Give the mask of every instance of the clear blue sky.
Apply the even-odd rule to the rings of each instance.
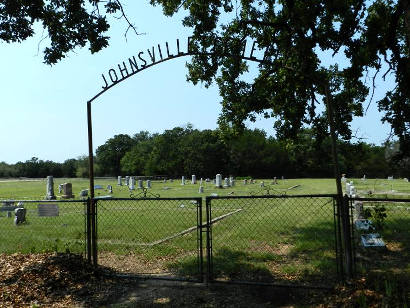
[[[176,38],[186,38],[190,32],[180,24],[182,15],[171,18],[163,17],[160,7],[152,7],[144,1],[124,1],[128,16],[145,35],[136,36],[129,30],[127,42],[123,36],[127,27],[124,21],[113,20],[110,32],[110,46],[97,54],[91,55],[87,48],[76,50],[54,66],[48,66],[42,63],[42,49],[46,46],[42,43],[38,54],[38,47],[42,36],[41,27],[36,36],[19,44],[0,43],[1,66],[0,83],[1,87],[0,160],[9,163],[28,160],[32,157],[61,162],[69,158],[74,158],[88,153],[87,142],[86,101],[100,91],[102,83],[101,74],[141,50],[145,50],[159,43],[174,42]],[[142,130],[157,132],[191,123],[198,129],[217,128],[217,119],[221,109],[218,89],[214,86],[207,89],[201,85],[195,86],[186,82],[186,73],[185,62],[190,59],[184,57],[155,66],[132,77],[108,91],[93,103],[94,148],[104,143],[108,138],[121,133],[132,135]],[[354,131],[359,129],[359,136],[366,138],[367,142],[379,144],[385,140],[390,130],[389,126],[381,124],[377,107],[374,102],[364,119],[355,120],[352,126]],[[248,126],[262,128],[270,135],[275,135],[272,128],[273,120],[262,120]],[[379,79],[376,99],[384,93],[386,87]]]

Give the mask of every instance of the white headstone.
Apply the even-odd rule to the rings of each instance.
[[[125,179],[125,184],[126,186],[130,186],[130,176],[126,176]]]
[[[199,193],[203,193],[204,191],[204,187],[201,185],[199,188]]]
[[[227,187],[229,187],[229,180],[230,179],[226,178],[224,180],[224,185],[225,189]]]
[[[278,184],[277,179],[277,177],[274,177],[274,181],[273,179],[274,184]]]
[[[233,177],[231,177],[230,180],[230,185],[231,187],[235,186],[235,181]]]
[[[351,184],[350,183],[346,183],[346,189],[345,190],[347,195],[350,195],[350,188]]]
[[[56,196],[54,194],[54,189],[53,176],[47,176],[47,180],[46,195],[46,200],[55,200],[56,198]]]
[[[201,178],[200,181],[200,186],[203,186],[203,178]]]
[[[247,179],[244,179],[243,182],[244,185],[247,185]]]
[[[191,184],[196,184],[196,175],[192,175]]]
[[[260,186],[260,187],[264,187],[264,181],[261,181]]]
[[[356,191],[355,186],[350,186],[350,196],[352,196],[356,195]]]
[[[215,186],[221,188],[222,186],[222,176],[221,174],[217,174],[215,180]]]
[[[140,178],[138,181],[138,189],[143,189],[143,182]]]
[[[181,185],[185,185],[185,178],[183,175],[181,178]]]
[[[151,182],[152,181],[148,180],[146,182],[146,187],[150,189],[151,187]]]
[[[135,178],[133,177],[128,177],[128,179],[129,185],[128,185],[130,190],[135,190]],[[127,183],[127,178],[126,181]]]
[[[343,175],[341,179],[342,182],[345,183],[346,183],[347,180],[344,175]]]
[[[58,187],[59,194],[61,194],[63,190],[63,184],[59,184]]]
[[[117,185],[122,186],[122,177],[120,176],[118,176],[117,181]]]

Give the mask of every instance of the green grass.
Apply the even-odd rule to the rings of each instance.
[[[313,281],[325,283],[336,278],[336,262],[333,220],[333,205],[331,197],[320,198],[258,199],[217,199],[212,201],[212,218],[229,215],[213,224],[212,232],[214,276],[218,279],[230,279],[283,282],[295,281],[300,282]],[[196,205],[187,200],[158,200],[154,201],[134,200],[99,200],[98,205],[98,231],[99,259],[102,264],[127,272],[152,273],[171,273],[184,276],[195,276],[198,270],[197,255],[197,230],[181,235],[177,234],[197,225]],[[5,212],[0,212],[0,252],[11,253],[18,251],[25,253],[47,251],[67,251],[83,253],[85,249],[85,233],[84,204],[80,202],[68,202],[58,203],[61,214],[57,217],[37,217],[37,203],[24,202],[27,212],[27,223],[14,227],[12,218],[7,218]],[[204,183],[205,193],[198,194],[199,184],[193,185],[187,181],[183,187],[179,179],[172,182],[153,181],[147,197],[158,195],[163,198],[205,197],[215,193],[221,196],[245,196],[266,194],[268,188],[271,194],[283,195],[332,194],[336,192],[334,179],[299,179],[279,180],[279,184],[271,185],[272,180],[265,180],[265,188],[260,187],[260,179],[254,184],[244,185],[242,180],[237,182],[234,188],[218,189],[211,183]],[[29,181],[0,181],[0,199],[37,200],[45,198],[46,179]],[[387,228],[383,232],[385,239],[399,247],[401,254],[409,249],[409,242],[396,236],[408,235],[409,216],[405,206],[388,208]],[[367,191],[372,190],[372,195],[398,193],[402,198],[410,189],[410,183],[400,180],[367,180],[353,179],[355,187],[362,196],[367,196]],[[126,186],[116,186],[117,179],[97,179],[94,184],[106,187],[109,183],[113,186],[115,198],[128,198],[130,193]],[[55,192],[58,198],[58,183],[72,182],[74,196],[88,187],[87,179],[55,179]],[[96,190],[96,196],[108,195],[107,190]],[[205,223],[205,203],[203,199],[202,219]],[[142,191],[137,190],[132,194],[136,195]]]

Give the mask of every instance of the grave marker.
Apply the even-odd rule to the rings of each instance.
[[[15,215],[14,224],[17,225],[25,222],[26,210],[25,208],[16,208],[15,211]]]
[[[129,183],[129,190],[135,190],[135,178],[133,177],[129,177],[128,181]]]
[[[107,189],[110,194],[114,193],[113,192],[113,190],[112,185],[107,185]]]
[[[64,183],[63,186],[63,195],[61,197],[65,199],[75,198],[74,197],[74,196],[72,192],[72,184],[70,183]]]
[[[53,176],[47,176],[47,181],[46,196],[46,200],[55,200],[56,198],[56,196],[54,194],[54,189]]]
[[[229,187],[229,180],[230,179],[226,178],[224,180],[224,186],[222,186],[226,188]]]
[[[59,208],[57,204],[38,204],[37,208],[39,217],[55,217],[59,216]]]
[[[215,186],[219,188],[222,188],[222,176],[221,174],[217,174],[215,178]]]
[[[80,197],[88,197],[88,189],[84,189],[80,191],[79,196]]]

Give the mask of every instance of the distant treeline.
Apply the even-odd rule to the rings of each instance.
[[[195,174],[201,177],[214,177],[217,173],[236,176],[250,176],[255,178],[292,177],[334,177],[330,138],[326,137],[319,141],[310,130],[305,130],[294,140],[280,140],[267,136],[264,131],[257,129],[252,130],[246,129],[240,134],[222,134],[220,130],[198,130],[189,125],[185,127],[177,127],[159,134],[152,134],[144,130],[132,136],[122,134],[114,136],[97,148],[95,160],[95,176],[141,175],[165,175],[172,177]],[[408,177],[410,169],[409,159],[395,159],[397,144],[393,143],[377,146],[363,142],[351,143],[338,140],[339,151],[340,171],[350,177],[377,177],[382,178],[392,175],[399,177]],[[88,158],[83,156],[75,159],[69,159],[62,163],[40,160],[34,157],[30,160],[13,164],[0,163],[0,177],[44,177],[51,175],[58,177],[88,177]]]

